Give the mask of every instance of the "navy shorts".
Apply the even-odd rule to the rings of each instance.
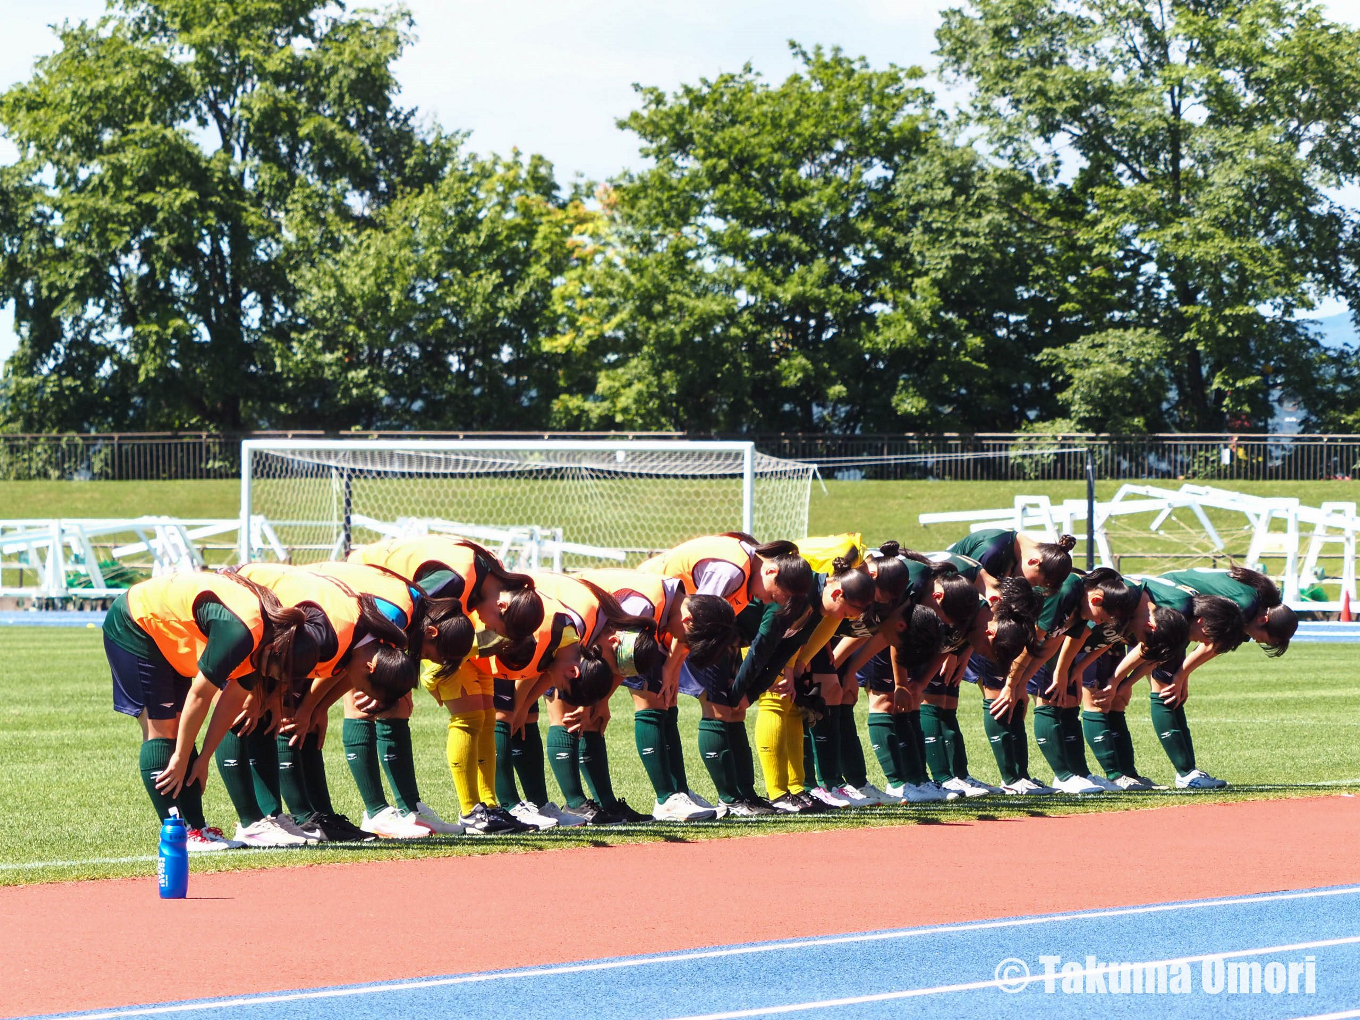
[[[1027,693],[1036,697],[1045,697],[1044,693],[1052,683],[1053,677],[1052,669],[1048,664],[1044,664],[1035,672],[1027,682],[1026,687]],[[1078,683],[1076,679],[1069,677],[1067,689],[1068,696],[1075,696],[1078,691]]]
[[[885,649],[865,663],[857,674],[858,685],[874,693],[891,693],[896,685],[891,664],[891,650]]]
[[[950,697],[958,697],[960,688],[957,684],[952,686],[946,683],[945,676],[942,672],[931,678],[924,690],[923,694]]]
[[[1102,655],[1084,670],[1081,678],[1082,686],[1088,689],[1103,688],[1107,686],[1124,654],[1116,648],[1112,648]]]
[[[998,675],[997,665],[979,654],[972,653],[965,668],[963,679],[968,682],[976,684],[988,690],[999,690],[1004,686],[1005,677]]]
[[[138,718],[145,709],[149,719],[162,720],[175,718],[182,711],[192,680],[179,675],[164,660],[152,661],[143,659],[115,644],[105,637],[104,645],[112,676],[113,702],[115,711]]]
[[[493,680],[494,689],[493,696],[493,706],[496,711],[509,713],[513,712],[515,705],[515,681],[498,677]],[[538,711],[538,706],[536,702],[528,714],[533,717]]]
[[[809,662],[808,669],[813,675],[835,675],[836,671],[828,645],[816,652]]]
[[[635,691],[659,694],[662,688],[663,663],[659,662],[646,678],[639,675],[627,677],[622,681],[622,685]]]
[[[691,697],[705,698],[712,704],[735,708],[742,699],[733,695],[732,684],[735,674],[735,664],[731,656],[723,656],[705,669],[692,669],[687,659],[682,665],[679,680],[679,691]]]

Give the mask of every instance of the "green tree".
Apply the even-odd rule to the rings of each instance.
[[[1166,391],[1166,421],[1187,428],[1222,428],[1230,415],[1245,415],[1258,427],[1269,420],[1271,389],[1305,399],[1315,386],[1315,341],[1293,316],[1327,294],[1341,296],[1360,308],[1356,269],[1360,248],[1356,219],[1328,191],[1360,176],[1360,32],[1325,20],[1317,4],[1288,0],[974,0],[969,7],[947,10],[937,37],[944,67],[973,90],[972,115],[999,157],[1070,194],[1072,248],[1086,254],[1085,274],[1120,296],[1095,302],[1085,347],[1060,356],[1071,411],[1095,426],[1131,416],[1119,406],[1117,374],[1096,385],[1096,361],[1112,369],[1118,330],[1139,338],[1131,381],[1148,371]],[[1106,391],[1112,404],[1106,420],[1088,398]],[[1135,398],[1132,420],[1147,416],[1145,394]],[[1153,370],[1144,357],[1158,350],[1161,364]]]
[[[422,139],[409,112],[396,105],[392,66],[409,40],[410,18],[403,10],[351,14],[324,0],[121,0],[97,23],[62,27],[58,52],[39,61],[33,77],[0,97],[0,120],[20,159],[0,173],[0,236],[4,244],[0,286],[15,305],[20,347],[7,364],[2,413],[5,424],[26,429],[213,427],[232,430],[263,423],[259,410],[287,400],[270,368],[286,354],[297,326],[295,277],[300,264],[346,231],[369,221],[400,192],[437,181],[451,146],[444,138]]]

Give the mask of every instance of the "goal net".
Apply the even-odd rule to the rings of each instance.
[[[558,568],[599,563],[603,559],[630,564],[695,535],[743,529],[762,539],[802,537],[806,532],[813,465],[762,455],[751,443],[663,441],[551,441],[249,440],[242,443],[242,559],[281,558],[304,563],[344,555],[347,548],[392,536],[440,531],[476,539],[522,563],[546,553]]]

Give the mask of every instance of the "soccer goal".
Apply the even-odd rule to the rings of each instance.
[[[464,535],[505,550],[523,540],[532,544],[534,560],[545,547],[557,567],[598,563],[601,559],[630,563],[695,535],[743,529],[763,539],[805,535],[814,466],[758,453],[751,442],[434,440],[249,440],[242,442],[241,560],[279,556],[279,545],[294,563],[344,556],[350,547],[398,534],[420,534],[431,530]]]

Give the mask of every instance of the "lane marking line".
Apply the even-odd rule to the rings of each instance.
[[[584,963],[372,984],[358,986],[205,1000],[95,1012],[50,1014],[48,1018],[69,1017],[84,1020],[115,1020],[126,1017],[153,1016],[192,1011],[396,992],[515,979],[557,976],[744,955],[963,932],[979,931],[1193,909],[1247,905],[1360,894],[1360,885],[1341,888],[1278,893],[1050,915],[852,935],[827,937]],[[1320,946],[1360,941],[1360,937],[1316,944]],[[1207,956],[1248,955],[1257,950],[1245,950],[1239,953],[1214,953]],[[996,979],[976,985],[983,988],[997,983]]]

